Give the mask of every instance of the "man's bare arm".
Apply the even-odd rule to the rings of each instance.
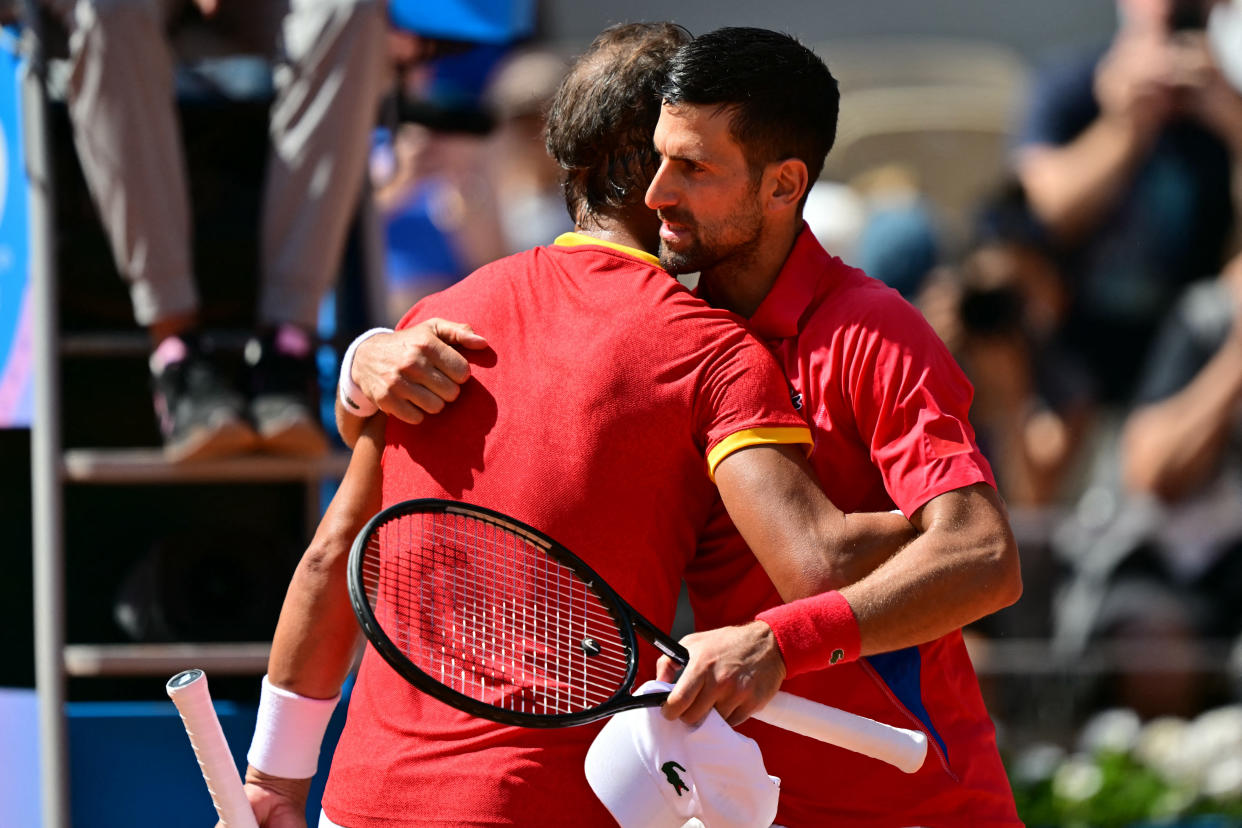
[[[268,669],[269,680],[275,685],[312,698],[330,698],[336,695],[352,665],[360,635],[347,593],[346,565],[351,544],[366,521],[380,509],[380,457],[383,449],[384,417],[369,419],[356,444],[345,476],[292,578],[275,631]]]
[[[268,665],[268,679],[274,686],[314,699],[334,699],[352,666],[361,637],[348,597],[346,578],[348,554],[354,537],[380,505],[380,457],[383,449],[384,417],[373,417],[360,433],[349,467],[310,544],[295,570],[279,617]],[[262,826],[302,826],[310,780],[276,777],[250,766],[246,773],[247,794]]]
[[[885,652],[930,641],[1015,602],[1022,591],[1016,546],[1003,506],[995,490],[983,483],[937,496],[913,515],[912,527],[897,515],[881,513],[842,516],[812,480],[810,489],[803,475],[810,473],[789,449],[754,448],[740,451],[721,462],[715,477],[735,523],[787,602],[837,588],[858,621],[862,655]],[[666,715],[697,722],[714,706],[734,725],[767,702],[785,676],[785,659],[767,622],[757,622],[694,634],[683,640],[692,660],[665,706]],[[676,673],[675,665],[662,657],[659,677],[669,681]]]
[[[1124,481],[1131,490],[1155,495],[1171,502],[1186,496],[1206,481],[1221,462],[1222,454],[1242,406],[1242,256],[1237,256],[1229,265],[1221,278],[1229,288],[1234,307],[1232,326],[1221,347],[1185,387],[1167,398],[1139,407],[1127,417],[1122,434],[1122,471]]]
[[[916,537],[915,529],[902,515],[886,512],[845,515],[825,496],[799,446],[753,446],[730,454],[716,467],[715,478],[724,503],[737,528],[786,602],[838,588],[864,577]],[[664,708],[665,716],[698,722],[714,707],[732,724],[739,723],[769,701],[785,677],[785,666],[771,628],[762,621],[693,635],[682,640],[692,657]],[[671,682],[677,670],[668,659],[661,659],[660,677]]]
[[[920,535],[859,582],[840,588],[859,622],[862,655],[886,652],[931,641],[1016,602],[1022,591],[1018,552],[1003,503],[995,489],[982,483],[948,492],[929,501],[911,517]]]
[[[1076,241],[1093,230],[1120,199],[1141,162],[1146,157],[1157,133],[1173,114],[1174,102],[1172,52],[1164,40],[1152,36],[1121,34],[1098,67],[1094,85],[1101,112],[1097,119],[1072,141],[1060,146],[1042,145],[1022,149],[1017,160],[1017,171],[1034,211],[1056,236],[1066,241]]]
[[[727,512],[786,602],[852,584],[871,572],[917,535],[915,529],[903,515],[890,512],[846,514],[836,507],[823,491],[800,446],[754,446],[737,451],[720,461],[714,476]]]

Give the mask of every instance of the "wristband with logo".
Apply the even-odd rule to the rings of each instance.
[[[838,591],[831,591],[771,608],[755,616],[771,627],[785,663],[787,678],[855,660],[860,656],[860,629],[856,618],[846,599]]]

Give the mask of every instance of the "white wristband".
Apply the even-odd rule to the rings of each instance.
[[[357,337],[348,347],[343,357],[338,385],[340,400],[348,412],[361,417],[368,417],[378,411],[378,407],[361,389],[352,379],[352,363],[357,347],[367,339],[377,334],[392,333],[392,329],[379,327],[368,330]]]
[[[319,751],[324,734],[340,696],[329,699],[316,699],[302,696],[271,684],[265,674],[262,681],[262,688],[254,736],[246,758],[251,766],[269,775],[294,779],[312,778],[317,771]]]

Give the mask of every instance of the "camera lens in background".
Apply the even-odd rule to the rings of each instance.
[[[1174,0],[1171,5],[1169,16],[1169,30],[1174,31],[1201,31],[1206,28],[1209,14],[1210,5],[1204,0]]]
[[[1016,289],[1007,286],[987,289],[966,288],[959,306],[962,325],[968,334],[981,336],[1013,334],[1022,330],[1023,302],[1022,297]]]

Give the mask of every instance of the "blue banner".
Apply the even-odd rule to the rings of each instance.
[[[389,13],[391,21],[397,28],[411,31],[423,36],[475,43],[508,44],[528,36],[533,32],[535,20],[535,0],[435,0],[389,0]]]
[[[20,79],[22,62],[17,53],[16,37],[8,30],[0,30],[0,427],[29,427],[32,413],[31,323],[29,278],[28,193],[23,146]]]

